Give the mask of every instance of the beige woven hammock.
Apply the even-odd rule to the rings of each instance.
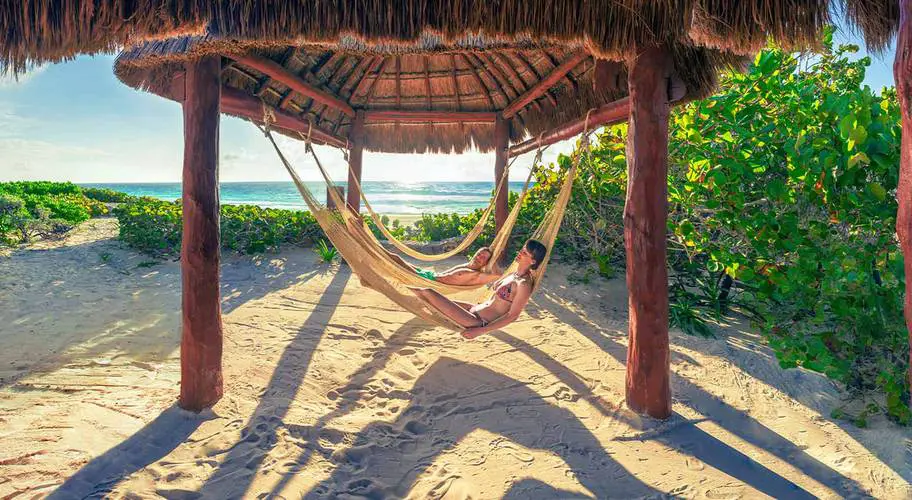
[[[373,210],[361,187],[360,183],[355,176],[349,174],[349,181],[354,184],[349,189],[354,188],[359,194],[368,213],[382,234],[386,237],[387,241],[407,256],[420,260],[430,262],[444,260],[459,254],[468,248],[478,237],[483,231],[486,223],[494,209],[499,198],[506,193],[502,189],[504,183],[508,182],[511,163],[505,169],[495,189],[495,196],[486,208],[475,225],[455,248],[441,254],[426,254],[412,248],[394,236],[384,224],[380,215]],[[515,214],[511,213],[504,222],[498,233],[504,236],[491,243],[492,257],[486,265],[483,271],[490,272],[494,267],[499,257],[504,250],[515,225],[517,210]],[[542,157],[542,149],[538,149],[521,193],[517,201],[517,205],[522,205],[532,179]]]
[[[430,287],[442,292],[460,293],[460,300],[479,302],[491,292],[481,287],[465,287],[446,285],[420,277],[393,261],[370,230],[366,228],[361,218],[350,211],[329,209],[317,199],[297,174],[275,141],[267,127],[264,132],[325,235],[339,252],[354,272],[367,285],[381,293],[406,310],[427,321],[457,331],[464,330],[460,325],[412,293],[408,287]],[[544,243],[548,252],[537,270],[532,271],[533,292],[537,289],[544,273],[571,194],[580,154],[584,148],[579,148],[555,201],[531,237]],[[306,145],[327,185],[332,186],[332,182],[308,141]],[[328,189],[330,198],[336,207],[346,207],[345,203],[335,189]],[[517,202],[509,216],[515,219],[522,203]],[[506,271],[504,275],[514,272],[516,268],[515,261]],[[503,235],[502,231],[496,236],[495,241]]]

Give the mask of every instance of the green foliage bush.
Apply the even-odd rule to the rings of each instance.
[[[706,319],[720,316],[735,306],[758,323],[783,367],[801,367],[820,372],[844,384],[859,399],[875,398],[873,407],[900,422],[909,424],[908,343],[902,312],[903,280],[902,257],[894,236],[900,137],[899,112],[895,91],[887,88],[878,95],[862,84],[869,59],[849,60],[856,47],[835,47],[826,39],[823,51],[804,68],[796,56],[771,47],[758,55],[748,72],[724,75],[717,95],[674,109],[670,120],[668,240],[672,323],[686,330],[707,335]],[[616,126],[599,135],[592,154],[582,166],[556,250],[567,257],[591,258],[604,269],[604,261],[623,262],[622,209],[626,186],[625,157],[626,126]],[[539,176],[528,203],[544,208],[569,160],[563,157]]]
[[[0,183],[0,242],[7,244],[30,241],[35,236],[47,237],[60,235],[76,225],[90,218],[106,214],[108,210],[106,205],[100,201],[86,197],[79,186],[69,182],[65,183],[42,181],[19,181],[15,182]]]
[[[83,187],[81,189],[83,195],[87,198],[105,203],[123,203],[132,199],[133,197],[125,193],[105,188]]]
[[[283,245],[300,245],[311,244],[323,234],[316,221],[309,212],[262,208],[248,205],[222,205],[220,215],[221,245],[223,249],[246,254],[251,254],[277,250]],[[179,255],[182,235],[182,208],[179,202],[169,202],[151,198],[136,198],[117,207],[114,212],[120,224],[120,238],[138,250],[154,255]]]

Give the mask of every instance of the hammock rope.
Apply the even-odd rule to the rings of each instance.
[[[349,177],[353,182],[353,188],[357,190],[371,218],[382,234],[386,237],[387,241],[407,256],[420,260],[432,262],[446,259],[461,253],[466,249],[481,235],[490,216],[493,212],[500,197],[504,194],[502,190],[503,185],[509,181],[509,173],[511,165],[519,157],[514,157],[503,173],[495,188],[495,195],[475,225],[455,248],[440,254],[427,254],[411,248],[392,234],[382,221],[382,217],[374,211],[362,188],[360,183],[351,172],[351,168],[349,164]],[[532,178],[542,157],[543,149],[540,148],[537,152],[528,176],[524,184],[523,190],[517,200],[518,205],[523,202]],[[506,231],[508,238],[517,220],[508,216],[500,231]],[[501,253],[504,248],[496,248],[491,244],[492,257]],[[491,258],[485,270],[493,269],[495,259]]]
[[[363,225],[363,220],[346,209],[337,210],[329,209],[320,202],[301,179],[277,144],[269,129],[269,121],[265,121],[266,127],[261,129],[272,145],[305,202],[326,236],[338,250],[353,271],[364,283],[387,297],[402,308],[431,323],[457,331],[462,331],[463,327],[416,296],[409,290],[409,286],[441,285],[437,282],[427,280],[393,262],[370,231]],[[540,285],[571,194],[578,163],[582,152],[576,151],[571,168],[567,171],[560,190],[554,202],[531,237],[544,243],[548,251],[538,269],[532,271],[533,293]],[[469,294],[463,300],[478,302],[491,291],[475,288],[445,286]],[[306,146],[325,179],[331,180],[319,160],[309,140]],[[330,188],[330,198],[337,207],[346,207],[337,192]],[[515,261],[503,274],[514,273],[517,266]],[[588,139],[584,136],[583,140],[588,148]],[[514,208],[517,212],[521,203],[517,203]]]

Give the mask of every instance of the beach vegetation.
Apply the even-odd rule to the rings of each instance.
[[[278,251],[283,245],[312,245],[323,232],[310,212],[265,208],[249,205],[221,205],[220,210],[220,233],[222,249],[245,254],[254,254]],[[134,248],[150,255],[158,256],[179,255],[182,233],[182,209],[180,203],[144,197],[130,200],[114,209],[114,214],[119,219],[119,238]]]
[[[857,46],[834,46],[828,37],[820,53],[810,60],[772,47],[759,53],[746,73],[724,74],[718,94],[674,109],[670,121],[668,192],[669,201],[668,238],[671,323],[690,333],[706,335],[724,314],[743,313],[757,325],[784,368],[800,367],[822,373],[843,384],[856,399],[868,401],[862,414],[846,416],[861,422],[875,410],[902,423],[909,423],[908,343],[902,308],[904,280],[902,256],[895,237],[897,170],[901,133],[896,91],[889,87],[877,93],[862,83],[869,58],[850,58]],[[623,207],[626,185],[626,125],[604,129],[593,142],[593,150],[580,167],[578,182],[555,250],[558,255],[603,269],[608,261],[623,269]],[[552,198],[570,159],[563,156],[538,176],[528,202],[542,206],[523,209],[538,214]]]
[[[330,244],[325,240],[321,239],[315,246],[314,250],[320,258],[322,262],[327,263],[331,263],[338,255],[337,249]]]
[[[104,203],[87,197],[82,193],[80,187],[72,183],[66,183],[43,181],[0,182],[0,243],[11,244],[28,242],[37,237],[47,238],[60,236],[76,225],[91,218],[106,214],[109,210]]]

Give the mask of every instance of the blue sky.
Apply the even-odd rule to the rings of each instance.
[[[180,180],[182,160],[182,119],[179,105],[147,93],[135,91],[117,81],[112,72],[113,56],[80,57],[70,62],[41,67],[16,80],[0,76],[0,180],[54,180],[80,182],[176,182]],[[458,181],[491,180],[493,176],[493,154],[468,153],[461,155],[398,155],[365,153],[363,180]],[[224,116],[221,123],[220,179],[225,182],[287,180],[287,175],[264,139],[251,124]],[[895,46],[875,57],[866,75],[866,83],[875,89],[893,85],[892,63]],[[317,180],[297,141],[282,139],[282,144],[306,180]],[[322,148],[320,153],[335,178],[344,180],[345,168],[341,154],[329,148]],[[530,154],[518,160],[510,179],[522,181],[529,170],[522,167],[532,160]],[[549,148],[546,161],[573,147],[569,141]],[[836,40],[860,44],[855,36],[842,32]]]

